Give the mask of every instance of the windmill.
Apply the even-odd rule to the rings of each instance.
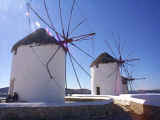
[[[130,72],[127,77],[122,76],[122,80],[124,85],[125,85],[126,89],[127,92],[125,93],[133,93],[131,92],[135,91],[134,82],[138,80],[144,80],[148,78],[144,77],[133,77],[132,73],[133,74],[134,73]]]
[[[121,44],[120,37],[116,38],[113,33],[114,38],[115,48],[117,54],[116,55],[112,47],[108,41],[106,40],[105,42],[107,46],[111,53],[110,54],[105,52],[101,54],[94,60],[90,66],[91,68],[91,84],[92,94],[95,95],[118,95],[122,93],[123,93],[122,82],[121,75],[128,75],[129,72],[128,67],[132,65],[131,63],[135,61],[139,60],[139,58],[129,58],[128,56],[126,59],[124,55],[122,55],[122,51],[124,48]]]
[[[119,33],[117,36],[119,37],[115,37],[115,35],[116,34],[112,33],[113,39],[115,46],[115,47],[117,54],[116,54],[110,44],[106,39],[105,42],[107,46],[111,52],[111,54],[117,61],[119,67],[120,73],[120,75],[124,75],[129,76],[130,79],[129,72],[129,67],[132,66],[134,65],[132,63],[138,60],[141,60],[138,58],[129,58],[130,53],[126,58],[124,55],[123,53],[122,55],[122,52],[124,48],[125,47],[121,45],[121,41]],[[132,81],[132,80],[133,79],[129,80]]]
[[[94,57],[84,50],[78,45],[79,41],[88,40],[92,40],[96,33],[90,33],[74,35],[72,34],[85,22],[83,20],[71,29],[72,23],[73,13],[76,3],[77,5],[77,0],[73,0],[72,5],[70,11],[68,23],[64,24],[62,13],[61,0],[57,0],[58,2],[58,13],[60,25],[60,30],[58,30],[53,23],[47,5],[46,0],[42,0],[45,9],[45,13],[49,22],[46,21],[43,16],[37,12],[37,10],[33,8],[31,4],[32,0],[31,0],[26,3],[27,7],[27,11],[26,15],[28,18],[29,28],[32,21],[31,13],[33,13],[43,24],[49,28],[53,32],[49,32],[49,31],[42,28],[39,29],[24,38],[16,43],[12,48],[11,52],[13,53],[13,58],[11,76],[11,80],[15,79],[14,85],[10,86],[10,90],[9,94],[17,92],[21,101],[40,102],[64,102],[64,96],[65,86],[67,89],[66,70],[67,58],[69,58],[70,62],[72,68],[77,82],[80,89],[82,88],[78,74],[75,64],[90,78],[90,75],[87,70],[86,70],[72,53],[70,47],[74,48],[78,50],[83,54],[92,59],[94,59]],[[40,26],[39,22],[36,22],[36,25]],[[24,61],[26,61],[25,63],[24,65]]]
[[[29,22],[30,25],[31,23],[31,18],[30,16],[32,12],[44,25],[45,25],[53,32],[50,32],[56,36],[53,37],[55,37],[59,45],[65,49],[66,59],[67,61],[67,57],[69,58],[71,65],[77,81],[79,88],[82,88],[82,86],[80,82],[76,68],[74,64],[77,64],[82,71],[84,71],[85,74],[90,77],[90,75],[86,69],[85,71],[85,69],[71,52],[70,47],[70,46],[75,48],[84,54],[92,59],[94,59],[95,58],[76,44],[77,43],[80,41],[85,40],[93,40],[93,38],[95,35],[95,33],[89,33],[77,35],[72,35],[74,32],[75,31],[84,23],[86,19],[84,19],[77,24],[73,29],[71,29],[72,23],[72,21],[74,9],[78,1],[77,0],[73,0],[72,5],[70,11],[70,13],[67,25],[64,24],[62,13],[62,0],[57,0],[58,2],[58,11],[59,19],[61,27],[62,28],[58,31],[53,23],[48,9],[47,2],[46,0],[42,0],[45,10],[47,18],[49,22],[48,22],[32,7],[31,2],[27,2],[27,14]],[[48,71],[48,75],[49,73],[51,80],[53,77],[53,76],[48,68],[49,67],[46,67]],[[48,62],[48,63],[53,60],[54,58],[54,53],[53,55],[49,61]],[[66,82],[66,89],[67,87],[67,80]],[[50,64],[47,64],[47,65],[48,66]],[[66,29],[65,27],[66,25]]]
[[[113,50],[110,44],[107,40],[105,42],[108,47],[110,50],[112,54],[115,58],[116,59],[117,59],[120,71],[120,75],[122,75],[122,84],[123,82],[125,86],[124,89],[125,89],[129,92],[127,92],[126,93],[130,92],[128,93],[133,93],[131,92],[135,90],[134,83],[134,81],[139,80],[144,80],[147,78],[145,77],[134,77],[132,76],[133,72],[134,71],[130,72],[129,68],[134,67],[134,63],[133,65],[132,63],[141,59],[137,58],[129,58],[130,55],[131,57],[131,53],[129,54],[125,57],[122,53],[122,52],[124,48],[124,45],[122,48],[121,41],[119,33],[118,36],[117,34],[118,38],[116,38],[114,33],[112,33],[113,38],[116,50],[118,55],[116,57],[116,55]],[[124,77],[125,76],[127,77]]]

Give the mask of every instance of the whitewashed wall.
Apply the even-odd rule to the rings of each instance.
[[[65,77],[65,53],[63,49],[61,48],[57,53],[53,60],[50,62],[49,67],[52,73],[55,78],[55,80],[51,80],[44,64],[48,61],[49,57],[54,53],[58,46],[59,45],[52,44],[48,45],[44,45],[33,47],[32,48],[27,45],[23,46],[20,46],[17,50],[17,54],[13,55],[13,59],[11,75],[11,79],[15,79],[14,88],[14,92],[17,92],[19,96],[20,101],[37,102],[64,102],[64,97]]]
[[[100,94],[103,95],[117,95],[121,93],[122,91],[122,83],[119,70],[117,63],[109,63],[105,64],[100,64],[99,63],[98,68],[94,65],[95,66],[91,67],[91,91],[93,95],[96,95],[96,87],[100,87]],[[116,77],[117,75],[117,79]]]

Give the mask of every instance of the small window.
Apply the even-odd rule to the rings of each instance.
[[[96,64],[96,68],[100,67],[98,66],[100,65]]]
[[[100,95],[100,87],[96,87],[96,95]]]
[[[14,55],[18,54],[17,53],[17,49],[15,50],[14,51]]]

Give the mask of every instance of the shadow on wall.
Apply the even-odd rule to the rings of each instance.
[[[160,94],[141,94],[137,95],[134,95],[131,97],[140,99],[144,100],[144,104],[140,104],[133,102],[132,102],[130,106],[131,110],[133,110],[135,114],[141,118],[140,120],[160,120]]]
[[[107,110],[105,110],[105,112],[106,116],[109,116],[105,118],[107,119],[103,119],[106,120],[136,120],[134,119],[133,118],[131,114],[130,115],[130,111],[126,110],[128,109],[125,109],[118,105],[114,104],[113,103],[112,107]]]

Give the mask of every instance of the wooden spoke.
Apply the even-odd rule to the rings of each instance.
[[[93,38],[91,38],[92,42],[91,40],[92,53],[94,56],[95,54],[95,39]]]
[[[72,8],[71,8],[69,21],[67,31],[67,38],[69,36],[70,30],[70,26],[72,18],[72,16],[74,8],[76,1],[77,0],[73,0]]]
[[[79,36],[75,36],[71,38],[74,39],[78,39],[83,37],[87,37],[85,38],[90,37],[95,35],[95,33],[90,33],[88,34],[81,35]]]
[[[71,57],[70,53],[68,51],[69,56],[72,66],[74,72],[76,77],[76,79],[81,90],[81,88],[82,88],[79,80],[78,75],[74,66],[74,64]]]
[[[131,81],[136,80],[134,78],[130,77],[127,78],[128,81]]]
[[[106,76],[107,79],[109,79],[115,72],[116,74],[117,75],[116,71],[117,73],[117,69],[115,69],[115,70],[111,72],[111,73]]]
[[[125,58],[128,59],[131,57],[132,57],[133,53],[133,51],[132,51],[128,53]]]
[[[90,77],[92,76],[80,65],[80,64],[73,55],[69,52],[69,53],[77,65]]]
[[[61,47],[62,46],[58,46],[58,47],[51,57],[48,59],[47,64],[48,65],[55,56]]]
[[[120,40],[121,42],[120,35],[118,33],[118,52],[120,57],[122,57],[121,52],[121,45]]]
[[[132,64],[126,62],[123,64],[134,67],[136,65]]]
[[[44,67],[47,71],[48,75],[49,75],[50,79],[54,79],[53,78],[51,71],[49,69],[49,65],[48,67],[49,61],[48,64],[43,62],[41,59],[41,58],[36,52],[33,47],[31,47],[32,51],[39,60],[39,61]],[[50,60],[51,59],[47,60],[50,61]],[[55,52],[54,54],[56,54]],[[52,54],[52,56],[53,56],[53,55]]]
[[[31,31],[31,23],[30,12],[29,3],[26,3],[28,15],[28,22],[29,28]]]
[[[123,71],[126,73],[127,76],[131,75],[129,73],[129,72],[124,64],[122,66]]]
[[[49,21],[53,29],[56,31],[56,28],[55,28],[51,18],[49,14],[46,2],[46,0],[43,0],[46,13]]]
[[[126,39],[124,40],[123,41],[121,45],[121,49],[120,52],[121,50],[121,55],[123,55],[125,49],[126,41],[127,43]]]
[[[51,79],[53,78],[53,77],[49,69],[49,64],[53,58],[54,58],[58,51],[61,47],[60,45],[49,59],[47,62],[46,67],[48,73]]]
[[[78,29],[78,27],[86,21],[86,18],[84,19],[78,24],[73,28],[70,34],[71,35],[74,31]]]
[[[50,71],[48,66],[46,66],[47,71],[50,78],[51,79],[53,79],[53,77],[51,73],[51,71]]]
[[[76,39],[71,42],[75,42],[83,40],[94,40],[90,38],[79,38],[81,39]]]
[[[129,59],[123,60],[126,62],[131,62],[141,60],[138,58],[131,58],[133,59]]]
[[[59,13],[61,25],[63,36],[64,38],[65,36],[64,28],[62,15],[61,4],[61,0],[59,0]]]
[[[46,64],[42,61],[41,57],[37,54],[36,50],[32,47],[31,46],[32,51],[34,54],[38,59],[41,64],[45,67],[46,67]]]
[[[32,8],[30,4],[28,4],[29,7],[38,18],[46,25],[52,30],[59,36],[59,35],[62,36],[61,34],[57,32],[54,28],[51,28],[53,27],[49,25],[38,13],[39,12],[37,12]],[[58,38],[59,38],[59,37],[58,36]]]
[[[89,57],[93,59],[93,60],[96,59],[83,50],[76,45],[72,43],[70,44],[75,47],[85,54]]]
[[[116,69],[116,76],[115,80],[116,78],[115,82],[115,86],[116,86],[114,90],[114,92],[117,96],[117,83],[118,79],[117,81],[119,74],[118,76],[119,67],[119,65]]]
[[[66,90],[68,88],[67,81],[67,75],[66,74],[67,68],[66,64],[67,66],[67,51],[65,54],[65,80]]]
[[[117,51],[119,51],[118,48],[119,44],[116,37],[115,36],[114,32],[112,32],[112,36],[115,44],[115,49],[116,47]]]
[[[114,57],[116,58],[116,57],[115,53],[114,53],[112,48],[110,44],[106,39],[105,42],[107,46],[111,52]]]
[[[143,78],[133,78],[136,80],[143,80],[148,78],[145,77],[141,77]]]

